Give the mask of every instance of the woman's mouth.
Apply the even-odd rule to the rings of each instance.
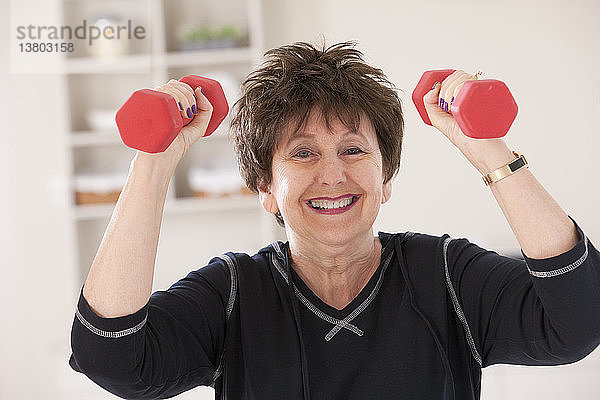
[[[354,195],[352,196],[348,196],[340,199],[334,200],[328,200],[324,199],[312,200],[307,201],[308,206],[316,212],[322,214],[337,214],[345,212],[352,208],[353,206],[361,196],[359,195]]]

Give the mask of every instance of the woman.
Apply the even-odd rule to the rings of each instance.
[[[574,362],[588,355],[600,342],[600,255],[575,222],[562,210],[525,167],[489,185],[522,248],[525,261],[504,257],[464,240],[407,232],[373,234],[373,224],[381,206],[391,197],[391,180],[399,168],[404,123],[401,106],[395,91],[382,72],[365,64],[351,42],[318,49],[305,42],[269,50],[265,63],[247,78],[232,124],[240,170],[249,188],[259,193],[261,205],[284,226],[289,241],[272,243],[255,254],[225,253],[164,291],[151,294],[153,268],[167,184],[178,162],[205,130],[213,108],[201,92],[173,80],[160,88],[197,115],[163,154],[138,153],[131,164],[130,174],[80,296],[73,327],[71,366],[114,394],[128,398],[167,398],[199,385],[214,386],[217,398],[238,399],[479,399],[481,368],[493,364],[554,365]],[[423,97],[431,120],[483,176],[516,159],[501,139],[477,140],[466,137],[443,106],[473,76],[458,70]]]

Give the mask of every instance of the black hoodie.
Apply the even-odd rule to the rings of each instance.
[[[146,306],[130,316],[103,319],[93,312],[81,294],[71,335],[73,353],[69,364],[107,390],[123,398],[167,398],[199,385],[213,386],[216,399],[312,399],[480,399],[481,368],[494,364],[559,365],[576,362],[592,352],[600,342],[600,254],[575,222],[580,240],[570,251],[548,259],[518,259],[502,256],[464,240],[409,232],[396,234],[378,232],[382,245],[381,264],[357,297],[341,311],[322,302],[290,267],[287,243],[275,242],[251,256],[243,253],[228,253],[210,260],[208,265],[190,274],[167,290],[154,293]]]

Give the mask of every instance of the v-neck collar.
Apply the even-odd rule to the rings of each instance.
[[[351,321],[367,308],[370,303],[374,300],[383,282],[384,275],[393,255],[394,249],[392,234],[381,232],[377,232],[382,245],[382,252],[380,264],[365,286],[351,302],[341,310],[335,308],[322,301],[305,283],[295,271],[289,265],[285,265],[292,275],[292,283],[296,297],[311,311],[319,317],[333,324],[333,329],[325,336],[325,340],[329,340],[338,332],[344,328],[354,332],[361,337],[363,332],[358,328],[351,324]],[[287,253],[289,246],[289,242],[284,243],[277,242],[273,244],[278,255],[278,259],[272,259],[275,266],[284,279],[289,284],[284,268],[279,262],[288,263]]]

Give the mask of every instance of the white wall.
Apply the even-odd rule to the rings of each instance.
[[[69,337],[64,335],[72,319],[73,308],[71,292],[64,289],[72,285],[72,274],[67,270],[68,260],[66,199],[61,188],[61,179],[67,166],[62,123],[65,105],[60,101],[61,91],[60,77],[53,75],[30,75],[10,74],[9,57],[9,1],[2,1],[0,15],[5,32],[0,38],[2,53],[1,73],[2,117],[1,140],[2,144],[1,193],[2,232],[0,243],[2,255],[0,305],[2,312],[0,382],[0,399],[14,399],[59,398],[58,378],[61,372],[57,367],[59,360],[65,365]],[[53,13],[53,2],[45,2],[32,12],[32,19]]]
[[[394,231],[410,230],[467,237],[485,247],[514,250],[517,244],[495,201],[475,170],[434,128],[423,125],[410,101],[411,90],[424,70],[444,67],[485,71],[485,76],[506,81],[520,106],[519,115],[506,139],[510,147],[526,154],[532,171],[571,217],[575,218],[595,244],[600,244],[600,215],[595,208],[600,191],[597,177],[600,167],[596,151],[600,146],[597,123],[600,112],[600,52],[598,48],[600,2],[592,1],[392,1],[323,0],[297,1],[263,0],[266,47],[298,40],[316,41],[322,32],[328,43],[356,38],[369,61],[385,70],[393,82],[404,91],[406,133],[403,168],[395,182],[393,198],[382,211],[375,229]],[[77,389],[61,387],[61,375],[67,374],[68,332],[73,313],[71,272],[65,270],[72,250],[68,244],[66,200],[60,196],[63,176],[68,167],[64,131],[60,76],[10,74],[7,62],[8,37],[1,35],[2,61],[1,127],[2,151],[0,161],[2,228],[0,236],[2,267],[0,312],[3,318],[0,340],[0,399],[62,399]],[[559,399],[576,393],[579,399],[597,398],[600,357],[596,354],[573,366],[553,368],[540,375],[537,369],[496,367],[485,374],[484,399],[520,399],[541,397],[539,392],[547,393],[546,399]],[[7,1],[0,3],[0,17],[5,27],[9,26]]]
[[[596,212],[594,199],[600,195],[600,186],[592,179],[600,167],[595,151],[600,145],[597,124],[600,107],[600,80],[597,67],[600,61],[597,40],[599,29],[600,3],[592,0],[560,1],[391,1],[329,0],[298,3],[265,0],[265,14],[276,22],[266,28],[267,48],[298,40],[320,41],[323,34],[327,44],[353,39],[358,41],[368,60],[385,71],[402,93],[406,122],[403,166],[394,186],[392,200],[383,208],[377,227],[384,230],[404,229],[466,236],[483,245],[495,248],[518,249],[518,244],[488,188],[484,186],[478,173],[458,151],[434,128],[422,123],[410,98],[413,89],[423,72],[430,69],[453,68],[473,73],[482,69],[485,78],[499,79],[507,83],[519,106],[519,114],[505,140],[512,149],[525,153],[530,164],[530,169],[565,210],[593,237],[600,235],[600,213]]]
[[[386,231],[415,231],[466,237],[484,247],[509,252],[518,252],[518,244],[491,192],[484,186],[478,173],[458,151],[434,128],[423,124],[415,109],[410,96],[422,73],[430,69],[453,68],[473,73],[482,69],[485,78],[500,79],[508,85],[519,106],[519,114],[505,140],[511,148],[526,155],[532,172],[569,215],[573,217],[595,244],[600,243],[600,214],[597,210],[597,200],[600,196],[600,162],[596,152],[600,145],[598,122],[600,114],[600,53],[597,39],[600,34],[600,2],[592,0],[560,1],[473,1],[429,0],[425,1],[343,0],[311,1],[302,3],[265,0],[266,19],[274,21],[266,31],[267,48],[298,40],[320,42],[324,35],[327,44],[354,39],[372,64],[383,69],[402,92],[406,121],[405,141],[402,168],[394,183],[392,200],[383,207],[374,228]],[[600,382],[595,378],[600,371],[600,349],[574,365],[542,368],[506,366],[495,366],[485,369],[482,387],[482,399],[524,400],[533,398],[558,399],[573,397],[580,399],[597,399],[600,394]]]

